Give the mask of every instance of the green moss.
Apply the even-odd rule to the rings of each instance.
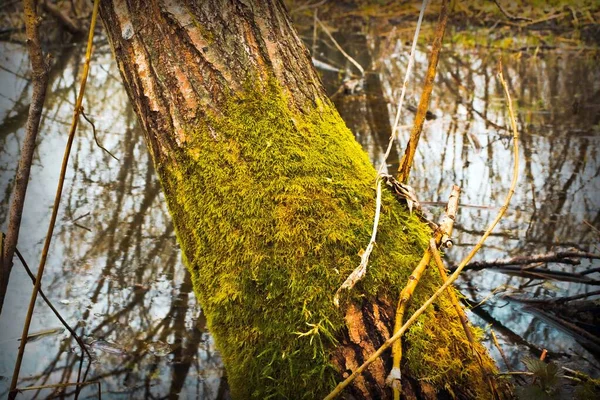
[[[375,202],[374,182],[376,174],[367,157],[330,103],[304,106],[312,111],[303,113],[290,110],[287,99],[276,84],[258,89],[247,89],[247,94],[230,97],[219,115],[207,114],[202,124],[188,129],[189,142],[177,157],[175,165],[162,165],[159,172],[184,254],[185,262],[193,277],[194,287],[226,366],[229,384],[234,398],[319,398],[331,391],[339,376],[329,361],[336,335],[344,328],[343,312],[332,305],[333,294],[359,262],[358,253],[369,241]],[[366,277],[343,301],[355,301],[365,296],[385,295],[395,299],[413,267],[420,259],[430,234],[427,228],[385,192],[378,240]],[[451,388],[465,382],[465,374],[473,374],[473,361],[457,318],[448,316],[449,304],[444,297],[436,307],[419,320],[408,336],[408,369],[417,377]],[[439,282],[437,276],[426,275],[416,294],[416,302],[423,302]]]

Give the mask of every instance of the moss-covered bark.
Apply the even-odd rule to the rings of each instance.
[[[397,294],[425,249],[430,231],[386,192],[377,245],[365,279],[335,308],[332,301],[334,292],[359,262],[359,252],[369,239],[374,209],[375,170],[325,95],[307,55],[278,1],[181,3],[175,1],[127,3],[103,1],[102,13],[126,86],[145,132],[177,231],[187,267],[192,273],[194,288],[224,361],[234,398],[318,398],[327,394],[347,369],[353,369],[390,334]],[[449,301],[443,298],[413,326],[406,339],[405,392],[420,397],[439,391],[463,397],[488,398],[487,386]],[[384,383],[389,356],[373,366],[347,392],[355,398],[387,398],[390,394]],[[412,304],[420,304],[440,284],[438,276],[428,272],[419,287]]]

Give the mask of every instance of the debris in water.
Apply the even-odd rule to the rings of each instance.
[[[58,328],[53,328],[32,333],[29,334],[27,338],[27,343],[30,343],[38,340],[43,337],[57,335],[62,333],[66,330],[62,327],[56,327]],[[18,341],[22,340],[19,337]]]
[[[161,341],[157,341],[148,344],[147,347],[149,351],[149,352],[158,357],[163,357],[167,355],[171,352],[171,348],[169,344]]]
[[[89,346],[92,350],[98,350],[106,353],[120,355],[125,355],[126,351],[116,344],[106,341],[102,339],[98,339],[90,343]]]

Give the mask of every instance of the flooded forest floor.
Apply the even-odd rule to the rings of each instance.
[[[597,380],[600,376],[600,247],[600,6],[594,2],[486,2],[476,6],[454,1],[434,86],[431,105],[409,182],[430,219],[439,220],[453,184],[463,189],[452,249],[444,255],[450,267],[460,261],[494,218],[510,185],[511,133],[496,70],[500,58],[516,105],[522,148],[520,182],[507,214],[458,283],[471,322],[483,330],[486,345],[503,372],[517,371],[582,378],[569,371],[580,371]],[[182,263],[175,235],[152,163],[107,41],[99,28],[85,101],[86,114],[94,121],[98,140],[119,159],[115,160],[96,146],[90,125],[82,123],[76,141],[43,287],[64,318],[81,333],[95,360],[89,379],[103,379],[103,394],[111,398],[229,398],[221,361],[194,295],[190,278]],[[336,107],[375,165],[380,164],[390,136],[420,5],[388,1],[312,1],[287,1],[288,10]],[[74,23],[70,28],[51,10],[46,10],[42,24],[46,51],[52,55],[49,86],[18,247],[29,264],[34,266],[41,250],[69,121],[71,117],[85,50],[74,27],[85,33],[90,5],[80,0],[59,8]],[[10,197],[31,94],[29,68],[18,1],[0,5],[0,227],[6,230]],[[19,385],[42,385],[76,380],[79,358],[77,345],[40,300],[35,312]],[[7,393],[32,283],[17,264],[0,320],[0,397]],[[400,139],[386,163],[387,173],[395,175],[411,128],[422,87],[439,3],[428,5],[400,124]],[[563,378],[544,382],[556,398],[595,398],[599,386]],[[516,378],[518,396],[527,397],[538,384],[525,375]],[[365,69],[363,77],[340,48]],[[46,389],[36,394],[43,399],[52,393]],[[85,398],[94,396],[93,388],[85,388]],[[546,364],[534,363],[544,352]]]

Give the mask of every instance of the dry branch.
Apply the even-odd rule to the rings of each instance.
[[[443,0],[437,26],[434,35],[429,65],[426,73],[425,80],[414,123],[404,155],[400,161],[399,174],[398,180],[403,183],[407,183],[416,150],[430,103],[431,94],[432,90],[444,34],[449,15],[448,4],[448,0]]]
[[[511,98],[505,81],[500,66],[498,75],[505,92],[513,133],[514,158],[513,175],[510,187],[503,205],[497,215],[478,242],[471,251],[460,264],[456,270],[442,286],[412,315],[402,327],[369,357],[343,381],[339,383],[329,395],[325,397],[325,400],[335,399],[343,390],[347,386],[371,364],[379,358],[382,354],[386,350],[402,337],[405,332],[428,307],[457,279],[461,272],[483,245],[484,242],[498,223],[505,213],[517,186],[519,166],[519,150],[518,141],[519,137]]]
[[[36,11],[36,2],[32,0],[25,0],[23,4],[24,8],[28,52],[32,68],[32,82],[33,86],[32,99],[29,110],[25,131],[25,136],[17,171],[13,197],[10,212],[9,223],[2,257],[2,268],[0,272],[0,313],[3,305],[13,264],[13,258],[18,239],[23,210],[37,136],[45,98],[48,80],[48,67],[41,48],[39,33],[39,21]]]
[[[394,328],[394,334],[402,327],[404,315],[408,304],[423,272],[429,264],[432,254],[438,256],[437,247],[441,244],[445,246],[451,246],[452,242],[450,238],[453,230],[453,225],[456,218],[460,189],[458,186],[454,185],[446,209],[446,213],[442,222],[431,239],[430,248],[426,249],[424,254],[421,260],[410,276],[407,284],[400,294],[400,298],[397,307]],[[393,389],[395,400],[399,400],[401,391],[401,374],[400,365],[402,358],[402,340],[400,339],[394,343],[392,351],[393,355],[393,362],[392,369],[388,377],[387,382]],[[455,296],[456,306],[462,311]],[[472,334],[468,336],[472,343]]]
[[[600,254],[578,251],[560,251],[558,252],[553,252],[528,256],[519,256],[508,258],[489,261],[476,261],[468,264],[465,268],[467,270],[480,270],[488,268],[497,268],[509,266],[523,265],[545,263],[558,263],[572,265],[580,265],[580,259],[600,259]],[[450,271],[454,270],[457,266],[451,266]]]

